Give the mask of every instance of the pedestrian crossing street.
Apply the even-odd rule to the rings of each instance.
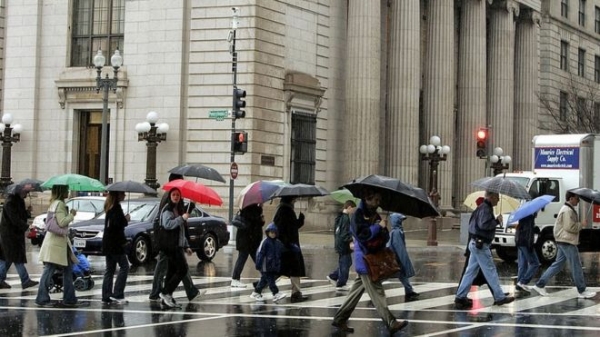
[[[600,317],[600,295],[593,299],[586,300],[577,298],[577,293],[574,287],[546,287],[551,296],[543,297],[535,293],[523,295],[514,291],[514,286],[502,285],[505,291],[515,295],[517,301],[503,306],[494,306],[492,295],[486,287],[473,287],[468,296],[474,300],[473,309],[467,311],[471,313],[499,313],[512,314],[525,311],[580,316],[591,316]],[[393,311],[452,311],[457,284],[439,282],[413,283],[415,291],[421,294],[419,301],[404,302],[404,289],[398,281],[384,281],[389,308]],[[252,291],[252,282],[258,279],[241,279],[249,286],[245,288],[230,288],[230,279],[222,277],[193,277],[196,287],[207,291],[202,297],[194,300],[195,303],[223,305],[251,304],[257,302],[249,296]],[[302,292],[310,298],[305,302],[291,303],[289,297],[276,304],[272,304],[272,295],[267,287],[263,290],[263,295],[267,303],[279,306],[288,306],[314,308],[327,308],[338,307],[343,303],[348,292],[338,291],[325,279],[315,279],[303,278],[302,283]],[[140,303],[149,302],[148,295],[152,286],[153,275],[130,275],[127,282],[126,297],[129,303]],[[18,274],[8,274],[7,281],[13,289],[0,289],[0,298],[35,300],[37,287],[21,290]],[[87,291],[76,291],[80,301],[101,301],[102,276],[94,276],[95,287]],[[290,295],[290,281],[285,277],[281,277],[277,282],[280,291]],[[364,292],[357,308],[370,308],[369,296]],[[173,295],[180,302],[188,301],[181,285]],[[51,294],[52,300],[61,300],[62,294]],[[567,309],[559,304],[571,301],[578,304],[569,305]],[[600,287],[588,287],[589,290],[600,292]],[[39,279],[40,275],[31,274],[32,279]]]

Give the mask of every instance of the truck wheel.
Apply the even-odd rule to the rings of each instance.
[[[511,249],[507,249],[503,247],[496,247],[496,253],[500,259],[504,261],[509,263],[513,263],[516,259],[517,258],[516,253],[515,251]]]
[[[537,246],[537,251],[540,262],[547,264],[551,263],[555,260],[557,253],[557,245],[555,241],[553,236],[546,234],[539,240],[539,244]]]

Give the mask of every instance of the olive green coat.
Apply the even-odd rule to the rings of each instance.
[[[67,258],[73,254],[70,241],[68,236],[61,236],[47,231],[40,250],[39,261],[46,263],[51,263],[63,266],[67,266],[68,262]],[[50,206],[48,210],[50,211],[54,210],[58,225],[63,228],[68,226],[72,222],[74,217],[67,210],[66,204],[62,201],[54,201]]]

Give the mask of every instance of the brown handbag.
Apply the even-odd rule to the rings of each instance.
[[[364,259],[368,269],[370,279],[374,282],[377,282],[389,278],[393,276],[400,271],[400,268],[397,261],[396,256],[392,249],[386,247],[376,252],[367,254],[364,255]]]

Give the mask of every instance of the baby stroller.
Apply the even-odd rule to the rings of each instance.
[[[73,251],[79,261],[78,263],[72,266],[74,288],[78,291],[84,291],[92,289],[94,286],[94,282],[91,276],[91,267],[88,258],[82,253],[73,247]],[[50,281],[48,288],[50,292],[62,292],[63,276],[63,271],[60,269],[55,272]],[[72,239],[74,232],[70,230],[69,233],[70,238]]]

